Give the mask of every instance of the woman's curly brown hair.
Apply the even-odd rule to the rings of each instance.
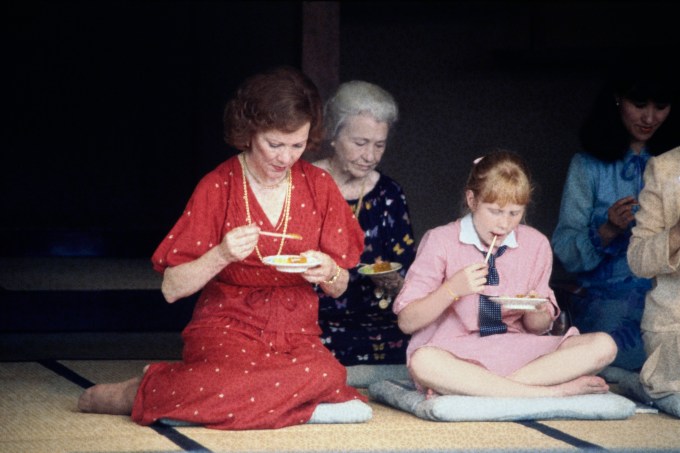
[[[310,123],[310,130],[305,151],[318,149],[323,138],[322,102],[317,87],[304,73],[292,67],[282,66],[252,76],[245,80],[237,90],[235,96],[227,103],[224,114],[224,139],[226,143],[241,151],[248,150],[253,135],[258,132],[273,130],[288,132],[294,132],[308,122]]]

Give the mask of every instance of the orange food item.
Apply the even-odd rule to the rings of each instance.
[[[372,268],[375,273],[382,272],[390,271],[392,268],[389,262],[378,262],[373,264]]]
[[[290,256],[292,257],[288,257],[287,261],[291,264],[302,264],[307,262],[307,258],[303,256]]]

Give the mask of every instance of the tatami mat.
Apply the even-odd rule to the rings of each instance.
[[[628,420],[606,421],[575,421],[559,420],[528,422],[445,423],[426,421],[373,402],[373,419],[367,423],[344,425],[303,425],[274,430],[248,431],[219,431],[195,427],[175,428],[138,426],[125,416],[113,416],[79,413],[76,407],[77,398],[89,382],[112,382],[125,379],[140,373],[147,361],[115,360],[82,361],[72,360],[56,362],[0,362],[0,452],[50,452],[178,452],[189,451],[234,452],[339,452],[528,451],[554,452],[587,450],[600,451],[680,451],[680,420],[663,414],[637,414]]]

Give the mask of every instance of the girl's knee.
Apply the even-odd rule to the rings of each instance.
[[[603,332],[592,333],[594,343],[597,351],[599,351],[599,356],[602,362],[602,367],[609,365],[616,357],[618,350],[616,343],[612,337],[608,334]]]
[[[411,356],[409,362],[409,370],[412,377],[415,381],[419,382],[431,373],[427,371],[432,365],[433,363],[437,363],[437,360],[433,360],[434,349],[429,347],[423,347],[416,350]]]

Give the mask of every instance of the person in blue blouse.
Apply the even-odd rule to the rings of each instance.
[[[574,324],[582,332],[605,331],[615,339],[619,352],[611,366],[633,371],[640,369],[646,358],[640,331],[640,325],[645,295],[651,286],[651,281],[634,275],[628,266],[626,254],[638,205],[638,197],[643,185],[643,173],[648,159],[678,145],[678,127],[671,114],[671,105],[675,96],[674,82],[662,72],[655,72],[647,65],[641,73],[631,64],[607,82],[582,127],[580,137],[583,151],[574,155],[570,164],[562,196],[558,223],[551,239],[555,255],[567,271],[574,274],[581,288],[567,303]]]
[[[316,161],[315,165],[326,170],[338,185],[342,194],[349,204],[365,233],[365,247],[361,263],[389,262],[402,264],[399,270],[378,275],[367,275],[358,272],[358,268],[350,269],[350,281],[346,292],[338,298],[331,298],[320,292],[319,324],[322,330],[322,341],[343,365],[404,364],[408,337],[399,328],[391,304],[402,286],[404,275],[415,258],[415,243],[406,197],[399,183],[377,169],[387,147],[389,133],[398,119],[398,107],[392,95],[377,85],[363,81],[349,81],[341,85],[326,103],[324,113],[327,143],[332,151],[330,157]]]

